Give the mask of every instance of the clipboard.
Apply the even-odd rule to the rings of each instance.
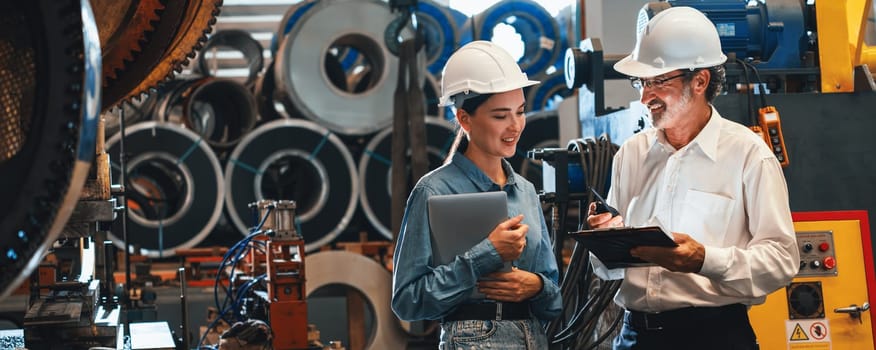
[[[646,226],[644,227],[626,227],[606,228],[577,231],[569,234],[598,258],[609,269],[629,267],[654,266],[653,264],[632,256],[629,252],[635,246],[652,246],[673,247],[677,246],[673,239],[658,226]]]

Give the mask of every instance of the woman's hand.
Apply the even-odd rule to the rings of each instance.
[[[497,225],[487,238],[490,240],[499,255],[504,262],[516,260],[522,253],[526,244],[526,235],[528,231],[528,225],[522,223],[523,215],[521,214],[505,221]]]
[[[478,283],[478,291],[484,294],[486,298],[493,300],[505,302],[521,302],[530,299],[539,293],[543,287],[543,282],[540,276],[528,271],[518,269],[517,267],[512,267],[512,271],[496,272],[485,276]]]

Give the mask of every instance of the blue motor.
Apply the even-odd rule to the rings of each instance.
[[[806,32],[803,1],[797,0],[770,0],[768,5],[761,1],[733,0],[668,0],[670,6],[687,6],[695,8],[704,13],[716,26],[724,52],[735,54],[737,58],[752,58],[757,67],[763,69],[787,69],[804,67],[804,56],[808,48],[808,37]],[[653,14],[666,7],[666,3],[651,3],[645,7],[655,10]]]

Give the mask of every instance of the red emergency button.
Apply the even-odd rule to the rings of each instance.
[[[828,270],[830,270],[836,267],[836,262],[834,258],[835,257],[828,256],[823,259],[823,267]]]
[[[830,245],[826,242],[823,242],[819,244],[819,249],[821,252],[825,252],[829,250],[830,249]]]

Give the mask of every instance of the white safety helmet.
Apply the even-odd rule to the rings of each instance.
[[[444,68],[441,84],[441,94],[439,106],[446,106],[453,105],[458,94],[472,95],[507,92],[516,89],[538,84],[538,81],[529,80],[527,76],[508,52],[491,42],[482,40],[471,42],[460,48],[450,56]]]
[[[646,8],[639,12],[636,46],[631,54],[615,64],[614,69],[620,73],[635,77],[653,77],[679,69],[690,69],[711,67],[723,64],[727,58],[722,51],[719,35],[713,23],[702,13],[694,8],[681,6],[669,8],[660,12],[648,21]]]

